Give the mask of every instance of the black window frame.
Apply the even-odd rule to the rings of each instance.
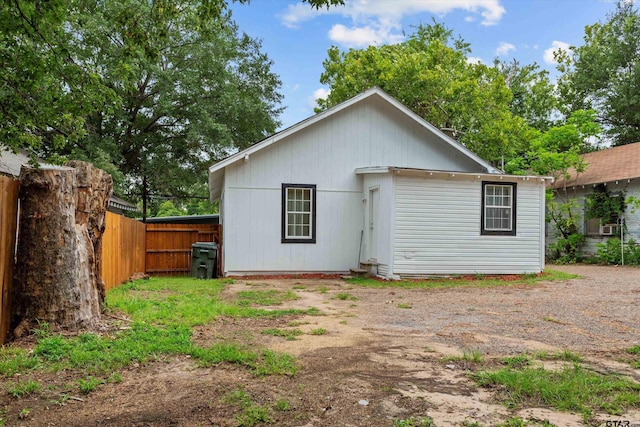
[[[301,184],[283,183],[281,191],[281,243],[292,243],[297,244],[301,243],[312,244],[316,244],[316,198],[317,188],[315,184]],[[311,219],[310,223],[311,229],[311,238],[287,238],[286,220],[288,211],[287,210],[287,189],[294,188],[307,189],[311,190]]]
[[[481,235],[508,236],[516,236],[517,216],[517,183],[494,181],[482,181],[481,200]],[[487,185],[508,186],[512,187],[511,193],[512,197],[511,216],[511,223],[512,225],[511,230],[485,230],[485,203],[486,195],[485,191]]]

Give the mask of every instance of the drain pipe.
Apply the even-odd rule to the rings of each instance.
[[[361,235],[360,239],[359,252],[357,263],[357,268],[360,268],[361,253],[363,240],[363,236],[364,230],[361,230]]]
[[[621,254],[622,266],[624,266],[624,216],[620,216],[620,222],[621,250]]]

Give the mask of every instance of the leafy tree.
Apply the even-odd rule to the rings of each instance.
[[[160,204],[160,207],[155,217],[182,216],[186,214],[186,211],[181,209],[177,208],[171,200],[168,200]]]
[[[14,150],[22,148],[33,154],[45,145],[54,151],[85,136],[83,116],[97,105],[103,105],[109,98],[109,91],[102,87],[93,71],[77,63],[67,49],[69,35],[65,30],[67,3],[61,0],[33,1],[14,0],[0,2],[0,147],[7,147]]]
[[[528,139],[529,127],[522,118],[513,115],[510,110],[511,92],[505,84],[503,76],[498,69],[481,64],[471,64],[466,60],[470,52],[469,45],[462,40],[453,38],[452,31],[437,22],[431,25],[421,26],[403,43],[358,49],[341,52],[336,46],[329,49],[320,82],[329,85],[331,90],[327,98],[318,101],[319,111],[331,107],[373,86],[379,86],[426,120],[457,139],[484,158],[497,164],[503,156],[510,157],[520,150],[519,143]]]
[[[601,128],[595,121],[595,112],[591,110],[587,111],[580,110],[573,113],[564,124],[559,124],[550,128],[545,132],[537,132],[536,136],[530,141],[528,149],[520,156],[512,158],[505,166],[507,172],[517,174],[531,173],[546,176],[551,176],[556,179],[569,177],[570,173],[578,173],[584,171],[587,166],[584,162],[582,154],[592,149],[590,142],[601,134]],[[547,220],[552,226],[557,241],[549,245],[550,254],[552,258],[565,263],[577,261],[579,247],[585,242],[585,235],[579,232],[579,226],[582,220],[582,207],[577,204],[575,197],[564,198],[562,193],[555,192],[550,188],[546,192]]]
[[[523,66],[515,59],[511,62],[494,61],[494,66],[502,73],[507,87],[511,90],[512,96],[510,104],[512,114],[524,118],[530,126],[540,131],[545,131],[555,124],[554,118],[557,108],[557,102],[554,92],[554,86],[549,79],[549,73],[545,70],[541,70],[539,66],[535,63]]]
[[[601,134],[601,128],[596,122],[596,113],[592,110],[578,110],[571,115],[564,124],[559,124],[543,132],[535,131],[527,149],[520,155],[509,160],[505,166],[505,171],[509,173],[518,174],[530,173],[547,176],[552,176],[556,179],[569,177],[569,170],[582,172],[585,166],[581,155],[594,149],[590,142]]]
[[[640,54],[640,15],[633,2],[619,1],[615,11],[604,22],[585,27],[584,45],[571,48],[569,53],[560,54],[558,70],[563,72],[558,84],[564,104],[563,108],[569,112],[581,109],[595,109],[598,113],[598,119],[615,145],[620,145],[640,141]]]
[[[187,197],[196,182],[206,182],[206,167],[236,148],[243,148],[275,131],[281,96],[278,92],[280,81],[270,70],[272,63],[260,50],[259,42],[240,34],[228,15],[219,16],[218,9],[211,13],[202,7],[208,5],[195,0],[167,0],[141,3],[135,0],[117,0],[106,2],[79,0],[77,6],[81,12],[70,23],[70,32],[75,35],[70,44],[79,61],[100,71],[103,83],[115,93],[120,101],[119,107],[110,111],[99,110],[86,118],[88,136],[71,147],[63,154],[87,158],[97,163],[111,164],[124,175],[124,182],[120,182],[120,191],[140,197],[143,203],[143,217],[147,211],[147,202],[154,196]]]
[[[34,154],[61,160],[60,156],[89,160],[115,175],[118,194],[139,186],[145,202],[154,191],[185,193],[190,183],[202,176],[202,164],[227,153],[234,146],[242,147],[273,131],[280,108],[279,79],[270,72],[270,61],[260,50],[259,42],[239,34],[228,13],[228,0],[154,0],[146,2],[123,0],[33,0],[12,0],[0,3],[0,147],[23,148]],[[314,8],[344,5],[344,0],[302,0]],[[233,0],[245,4],[249,0]]]

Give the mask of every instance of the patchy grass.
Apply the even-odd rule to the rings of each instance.
[[[538,275],[532,274],[500,276],[492,277],[484,276],[480,279],[473,276],[458,276],[454,277],[413,280],[388,281],[380,279],[368,278],[355,278],[347,279],[348,282],[360,286],[372,288],[400,288],[413,289],[417,288],[421,289],[440,288],[463,287],[490,287],[520,285],[531,285],[543,281],[555,281],[572,279],[580,276],[549,269]]]
[[[6,390],[12,397],[16,398],[20,398],[26,395],[30,395],[37,392],[41,390],[42,386],[40,382],[31,379],[24,381],[19,381],[16,383],[11,382],[6,385]]]
[[[296,361],[292,356],[257,347],[248,348],[233,341],[218,342],[209,347],[199,347],[192,342],[192,327],[208,323],[220,316],[235,317],[274,317],[293,314],[321,315],[320,310],[314,308],[307,310],[267,310],[246,306],[243,302],[275,304],[298,297],[292,292],[250,291],[237,302],[226,302],[220,298],[220,293],[230,280],[199,280],[191,278],[169,277],[129,283],[110,291],[107,297],[107,307],[109,311],[120,310],[130,317],[126,330],[102,335],[87,333],[72,337],[53,334],[46,323],[41,323],[34,332],[36,343],[31,352],[8,345],[0,348],[0,377],[9,378],[36,370],[43,372],[69,371],[76,377],[66,393],[75,390],[86,395],[104,384],[122,381],[118,371],[132,364],[144,365],[152,361],[163,360],[176,355],[187,355],[204,367],[220,363],[231,363],[243,366],[258,376],[275,374],[294,375],[298,369]],[[6,391],[16,397],[40,391],[40,384],[31,380],[5,384]]]
[[[296,337],[301,335],[304,333],[298,329],[286,329],[271,328],[267,329],[261,330],[261,334],[265,335],[269,335],[273,336],[282,337],[288,340],[296,340]]]
[[[308,332],[309,335],[325,335],[327,332],[327,330],[323,328],[315,328],[317,329],[313,329]]]
[[[568,362],[572,362],[579,363],[584,361],[583,357],[576,353],[572,352],[568,350],[564,350],[554,353],[549,353],[545,351],[537,352],[534,354],[534,358],[541,360],[558,360]]]
[[[531,358],[527,355],[519,355],[511,357],[506,357],[502,359],[502,363],[506,365],[510,368],[520,369],[531,364]]]
[[[497,425],[497,427],[527,427],[531,426],[532,427],[536,426],[543,427],[557,427],[551,423],[547,420],[537,421],[539,420],[526,420],[516,416],[509,419],[502,423]]]
[[[461,356],[448,356],[441,359],[443,362],[454,361],[465,361],[479,364],[484,362],[484,355],[479,350],[471,349],[464,349]]]
[[[397,419],[393,421],[393,427],[431,427],[435,425],[431,417],[426,416],[424,417],[411,417],[407,419]]]
[[[412,305],[410,304],[403,303],[399,303],[398,305],[397,303],[397,308],[404,309],[412,309]]]
[[[334,298],[331,299],[346,300],[357,300],[359,299],[355,296],[349,293],[345,292],[341,292],[341,293],[336,294]]]
[[[603,375],[584,368],[578,362],[559,371],[547,370],[541,367],[505,368],[492,372],[484,371],[473,375],[474,380],[482,386],[496,389],[500,398],[509,408],[516,409],[527,407],[546,406],[565,411],[574,411],[582,413],[585,420],[589,420],[595,411],[618,415],[632,407],[640,407],[640,385],[624,377],[612,374]]]
[[[238,293],[238,299],[235,303],[226,302],[219,297],[226,284],[232,283],[230,279],[212,280],[203,280],[187,277],[162,277],[125,284],[110,291],[107,296],[107,308],[122,311],[135,320],[158,325],[179,324],[189,326],[204,325],[220,316],[231,317],[276,317],[291,314],[305,314],[304,310],[267,310],[251,307],[251,305],[278,305],[285,301],[299,298],[293,291],[282,292],[274,290],[268,291],[247,291]]]
[[[294,291],[290,290],[284,291],[275,290],[260,291],[242,291],[237,293],[238,303],[241,306],[257,305],[264,306],[280,305],[286,301],[296,300],[300,298]]]
[[[626,352],[634,356],[634,360],[631,360],[631,364],[634,369],[640,369],[640,345],[634,345],[634,346],[627,349],[626,348]]]
[[[237,405],[242,409],[241,413],[236,417],[237,425],[240,427],[251,427],[263,423],[269,423],[273,422],[272,418],[270,414],[269,408],[253,403],[250,396],[242,390],[238,390],[231,393],[223,399],[223,403],[229,403]]]

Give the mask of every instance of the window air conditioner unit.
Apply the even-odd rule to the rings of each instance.
[[[616,235],[618,232],[618,225],[616,224],[604,224],[600,226],[600,234],[605,236],[609,236]]]

